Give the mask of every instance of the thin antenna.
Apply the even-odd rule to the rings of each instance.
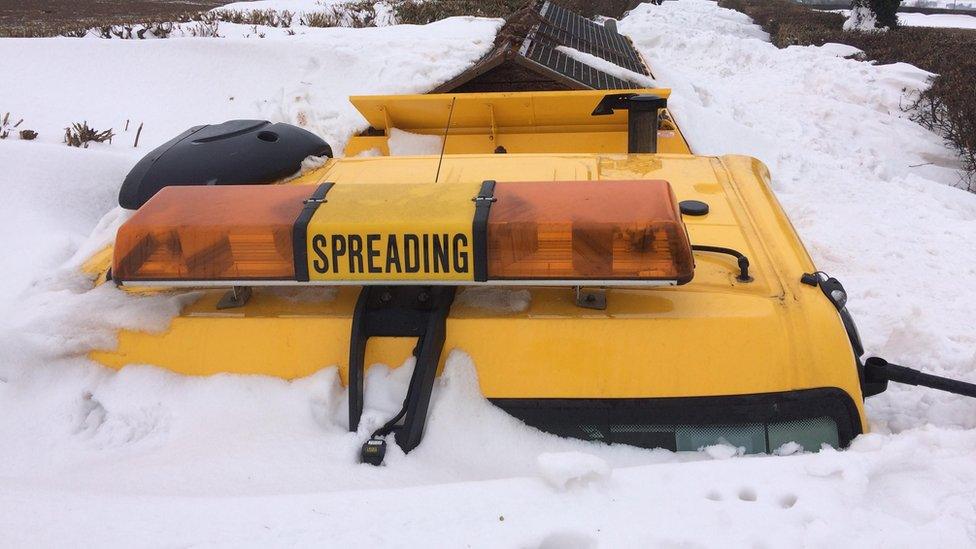
[[[439,176],[446,146],[446,142],[453,114],[453,110],[455,105],[456,99],[455,95],[452,99],[449,115],[442,142],[442,146],[438,163],[437,170],[435,177],[435,183],[439,181]]]

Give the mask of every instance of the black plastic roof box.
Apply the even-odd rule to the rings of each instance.
[[[164,187],[178,185],[268,184],[295,174],[300,170],[302,161],[309,156],[332,157],[331,147],[322,139],[308,131],[293,125],[255,120],[232,120],[221,124],[195,126],[152,151],[137,163],[125,178],[119,193],[119,204],[125,209],[137,209]]]

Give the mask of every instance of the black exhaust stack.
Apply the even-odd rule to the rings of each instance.
[[[667,99],[658,95],[626,93],[624,94],[610,94],[603,97],[592,113],[593,116],[610,115],[616,110],[628,110],[628,153],[657,153],[657,145],[658,115],[660,110],[667,107]]]

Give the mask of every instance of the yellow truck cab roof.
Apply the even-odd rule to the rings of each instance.
[[[669,287],[608,289],[606,310],[578,308],[570,288],[527,288],[530,298],[523,310],[500,310],[484,306],[476,299],[456,299],[448,318],[445,352],[455,348],[468,352],[476,365],[483,394],[489,398],[634,398],[783,393],[808,389],[826,389],[855,407],[856,432],[866,429],[854,355],[836,311],[818,288],[802,284],[801,276],[816,269],[770,189],[767,168],[756,159],[739,156],[710,157],[664,154],[474,154],[466,155],[329,159],[322,167],[287,183],[293,185],[313,185],[328,181],[340,185],[366,185],[374,183],[422,183],[445,186],[460,182],[664,179],[670,183],[678,200],[699,200],[709,205],[708,215],[684,218],[692,244],[734,248],[750,258],[752,282],[739,282],[736,260],[726,255],[696,252],[694,278],[686,285]],[[256,288],[250,301],[238,309],[216,310],[222,291],[211,290],[183,311],[164,334],[121,331],[117,348],[92,352],[93,359],[115,368],[131,363],[153,363],[185,374],[250,373],[292,378],[307,375],[323,367],[336,364],[346,380],[350,325],[359,288],[341,287],[333,300],[296,302],[271,289]],[[401,364],[410,354],[413,341],[388,338],[369,343],[366,363]],[[240,341],[267,341],[275,344],[242,347]]]

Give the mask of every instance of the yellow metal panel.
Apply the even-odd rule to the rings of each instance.
[[[326,202],[319,206],[308,225],[307,236],[308,267],[311,280],[324,281],[376,280],[385,281],[469,281],[474,279],[472,223],[476,206],[472,200],[479,193],[481,181],[474,183],[457,183],[449,185],[419,184],[337,184],[328,194]]]
[[[633,93],[657,95],[666,98],[670,96],[670,89],[598,90],[574,91],[474,93],[376,96],[353,96],[348,99],[375,129],[388,129],[388,125],[408,131],[421,133],[425,130],[443,131],[450,116],[452,128],[490,128],[492,117],[499,128],[531,127],[549,127],[572,130],[574,126],[626,125],[627,117],[626,111],[618,111],[611,115],[591,116],[593,110],[605,95],[617,93]],[[454,113],[451,117],[452,104]]]
[[[619,110],[610,115],[592,116],[592,111],[604,96],[613,93],[645,93],[668,97],[670,89],[645,89],[641,90],[610,90],[411,95],[407,96],[356,96],[349,98],[374,129],[385,130],[396,128],[413,133],[429,135],[444,135],[447,130],[445,154],[477,154],[492,153],[501,145],[509,154],[530,153],[627,153],[627,111]],[[381,154],[389,154],[385,136],[358,136],[351,139],[345,150],[346,157],[374,149]],[[659,131],[658,152],[688,154],[690,150],[679,129]]]

